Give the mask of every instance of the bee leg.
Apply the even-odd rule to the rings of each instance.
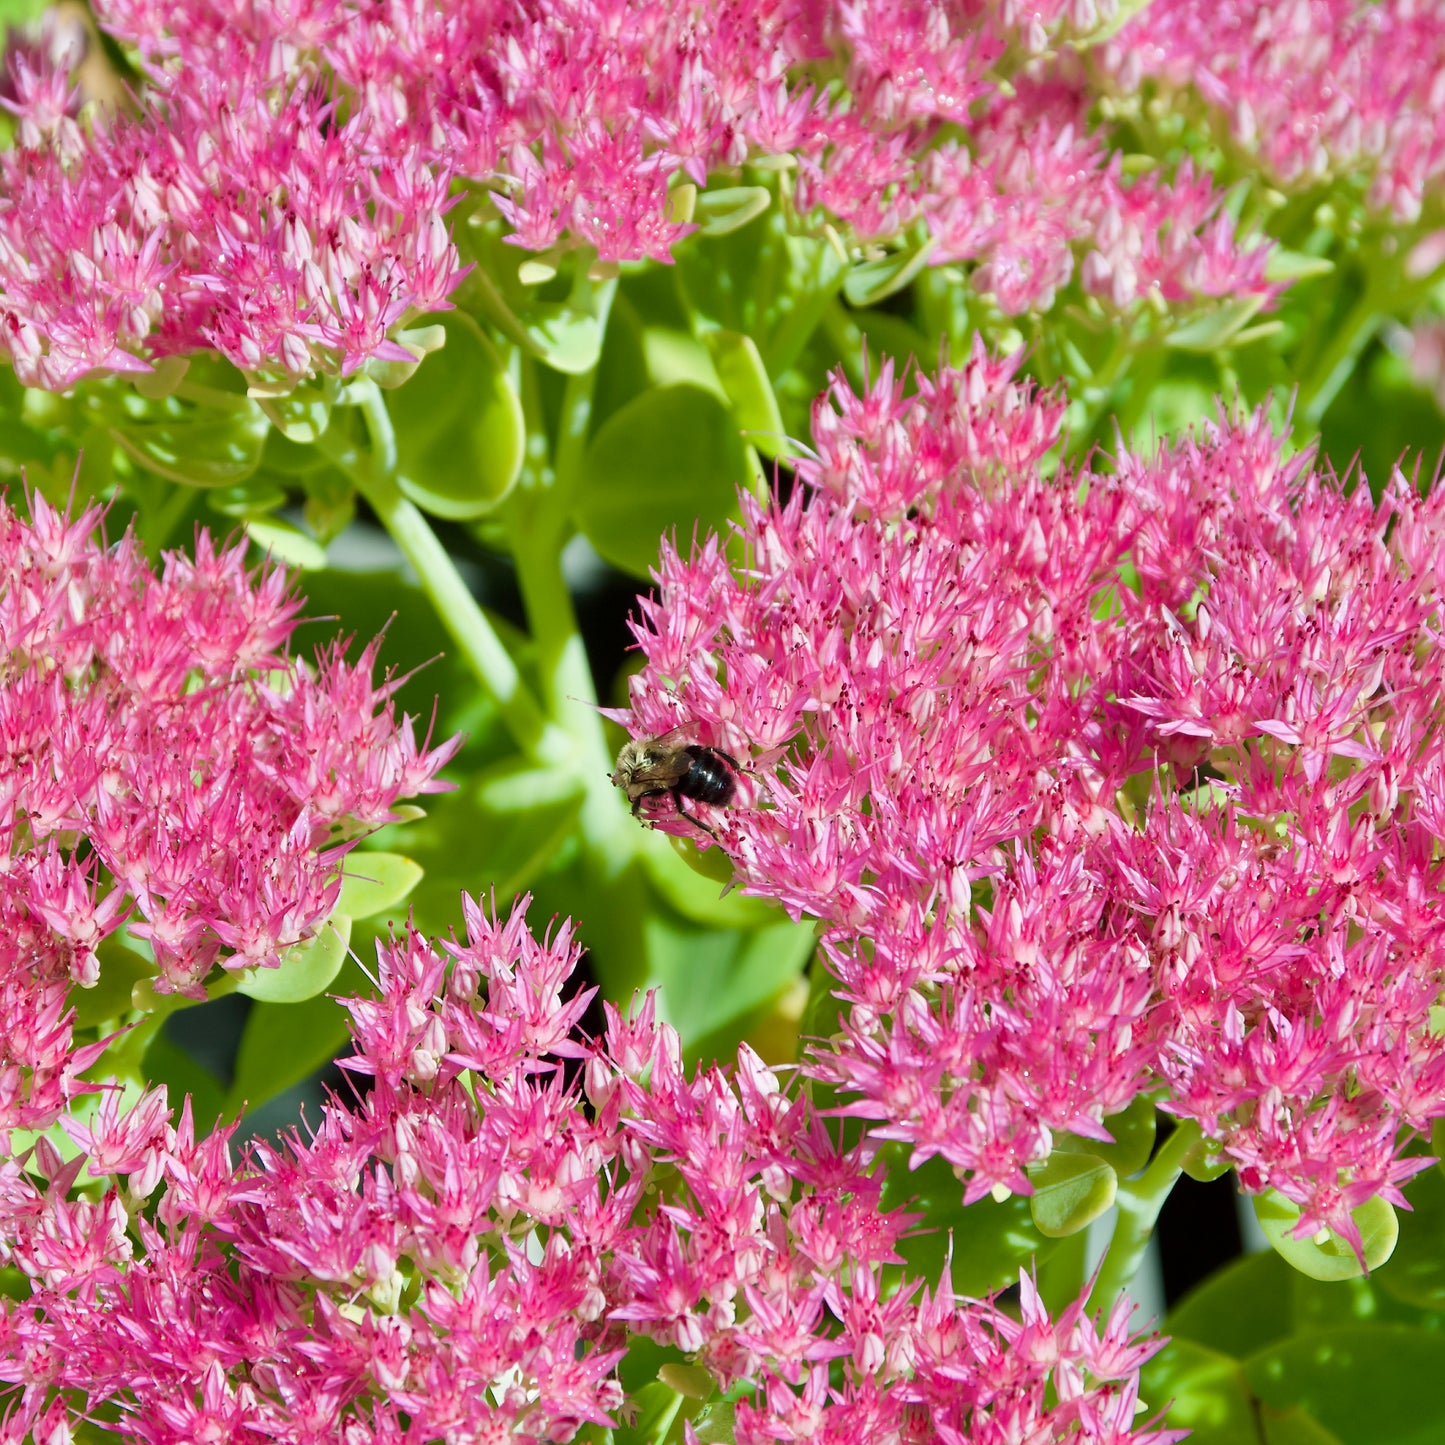
[[[683,796],[675,789],[673,795],[674,804],[677,814],[709,835],[715,842],[719,842],[718,837],[714,830],[700,819],[687,811],[683,805]]]

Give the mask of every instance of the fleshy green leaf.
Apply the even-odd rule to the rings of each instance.
[[[216,489],[207,493],[206,503],[210,509],[224,516],[241,520],[263,516],[285,505],[287,498],[286,492],[273,482],[259,477],[235,487]]]
[[[255,399],[277,430],[288,441],[299,446],[309,446],[315,443],[329,428],[334,397],[335,386],[305,385],[280,396],[260,396]]]
[[[698,224],[703,235],[713,237],[726,235],[737,230],[766,211],[771,203],[772,197],[768,188],[757,186],[743,186],[704,191],[696,196],[691,219]]]
[[[1209,1183],[1231,1170],[1232,1165],[1228,1158],[1222,1154],[1219,1142],[1202,1138],[1192,1146],[1182,1161],[1183,1172],[1190,1178],[1198,1182]]]
[[[826,240],[790,234],[782,215],[774,208],[757,224],[717,237],[695,236],[677,251],[677,288],[692,327],[712,325],[750,336],[758,348],[769,377],[779,383],[797,361],[839,291],[848,262]],[[837,359],[830,347],[824,370]],[[809,402],[818,387],[807,382]]]
[[[257,403],[238,396],[230,406],[195,406],[172,397],[148,405],[143,415],[122,421],[111,421],[112,438],[140,465],[163,478],[198,488],[232,486],[245,481],[258,467],[271,425]]]
[[[776,906],[764,900],[733,891],[723,895],[723,890],[732,879],[732,863],[720,849],[700,850],[686,840],[653,830],[644,830],[637,844],[650,882],[667,902],[686,918],[698,923],[727,928],[753,928],[779,921],[782,915]]]
[[[411,353],[413,360],[385,360],[375,357],[369,358],[364,369],[364,374],[375,381],[383,390],[395,390],[410,381],[425,358],[446,345],[447,333],[444,323],[436,323],[399,332],[393,338]]]
[[[718,398],[698,386],[684,385],[650,389],[617,411],[597,432],[586,454],[575,509],[576,522],[600,555],[626,572],[644,579],[657,561],[657,536],[674,529],[684,547],[692,534],[721,529],[735,513],[737,488],[748,479],[746,456],[734,418]]]
[[[404,844],[427,871],[411,899],[421,926],[433,932],[448,925],[456,915],[460,891],[486,888],[503,905],[534,882],[573,833],[583,797],[582,786],[570,772],[536,766],[516,756],[501,761],[462,784],[461,789],[432,799],[427,815],[405,830]]]
[[[262,485],[277,485],[277,479],[301,478],[331,466],[331,462],[321,450],[312,446],[306,446],[290,441],[278,430],[272,428],[268,435],[261,466]]]
[[[881,258],[854,265],[845,276],[842,287],[846,299],[853,307],[871,307],[906,287],[925,266],[936,244],[936,237],[931,237],[919,246],[891,253]]]
[[[751,337],[741,333],[721,329],[707,332],[704,339],[710,352],[719,379],[731,405],[734,415],[748,442],[769,458],[775,458],[789,450],[779,407],[759,351]]]
[[[1148,402],[1140,419],[1132,430],[1138,445],[1153,445],[1153,438],[1176,436],[1217,415],[1217,395],[1213,386],[1186,376],[1172,378],[1157,384],[1150,389]]]
[[[1414,1318],[1400,1319],[1407,1310],[1377,1288],[1377,1282],[1384,1271],[1340,1281],[1319,1281],[1291,1268],[1280,1258],[1287,1277],[1287,1290],[1294,1334],[1363,1324],[1392,1323],[1416,1323]],[[1278,1258],[1271,1249],[1266,1254]],[[1247,1353],[1241,1347],[1237,1353]]]
[[[1325,276],[1335,271],[1335,263],[1327,257],[1317,256],[1276,247],[1271,252],[1266,262],[1265,277],[1270,282],[1291,282]]]
[[[518,313],[529,349],[554,370],[567,374],[581,374],[591,370],[596,364],[602,348],[603,332],[595,316],[564,303],[537,302]]]
[[[1150,1413],[1169,1404],[1168,1425],[1190,1430],[1190,1445],[1263,1445],[1256,1423],[1255,1406],[1241,1362],[1188,1340],[1176,1339],[1145,1365],[1141,1377],[1141,1397]]]
[[[631,1418],[629,1423],[618,1427],[613,1431],[615,1445],[662,1445],[666,1441],[681,1408],[683,1397],[658,1380],[634,1392],[630,1400]]]
[[[1259,1419],[1265,1445],[1344,1445],[1339,1437],[1320,1424],[1299,1406],[1281,1410],[1261,1403],[1259,1407]]]
[[[914,1170],[908,1168],[910,1151],[902,1144],[888,1144],[882,1148],[884,1185],[882,1207],[889,1210],[904,1207],[923,1216],[898,1246],[912,1276],[936,1283],[952,1244],[951,1278],[957,1292],[978,1297],[1018,1281],[1019,1271],[1047,1258],[1057,1247],[1056,1242],[1042,1235],[1034,1225],[1027,1197],[1015,1195],[1000,1203],[988,1196],[967,1207],[963,1206],[963,1187],[945,1159],[936,1155]]]
[[[1373,1276],[1373,1282],[1393,1298],[1427,1310],[1445,1310],[1445,1174],[1436,1166],[1416,1176],[1405,1188],[1412,1210],[1398,1214],[1399,1238],[1397,1246],[1388,1263]]]
[[[1262,296],[1249,296],[1223,303],[1207,313],[1178,327],[1166,337],[1166,345],[1176,349],[1205,353],[1214,351],[1230,344],[1257,313],[1266,299]]]
[[[673,1363],[669,1362],[661,1366],[658,1373],[658,1380],[688,1399],[705,1400],[717,1393],[717,1385],[711,1373],[701,1366]]]
[[[1280,1256],[1269,1250],[1237,1259],[1211,1275],[1185,1297],[1166,1319],[1165,1332],[1176,1338],[1186,1338],[1215,1350],[1242,1355],[1258,1350],[1275,1340],[1288,1337],[1292,1331],[1290,1283],[1293,1272]]]
[[[1295,1238],[1290,1232],[1300,1219],[1300,1209],[1274,1190],[1253,1198],[1255,1213],[1272,1247],[1295,1268],[1311,1278],[1324,1281],[1346,1280],[1362,1274],[1364,1268],[1375,1269],[1387,1261],[1393,1252],[1399,1233],[1398,1221],[1393,1207],[1384,1199],[1374,1198],[1350,1212],[1362,1236],[1364,1267],[1350,1245],[1330,1231],[1322,1240]]]
[[[723,1052],[721,1035],[759,1006],[774,998],[797,978],[812,951],[815,942],[812,927],[782,918],[763,927],[744,931],[696,925],[659,907],[642,922],[651,983],[658,986],[668,1021],[676,1027],[687,1051],[706,1039],[715,1052]]]
[[[336,911],[355,919],[369,918],[394,908],[410,894],[422,877],[424,870],[413,860],[401,854],[379,851],[354,851],[347,856],[343,872],[342,886]]]
[[[670,327],[647,326],[642,333],[642,344],[647,375],[653,386],[664,387],[682,384],[690,384],[711,392],[725,402],[727,398],[708,347],[689,332]]]
[[[278,1003],[296,1003],[322,993],[334,980],[346,957],[353,920],[339,913],[321,926],[314,938],[285,951],[277,968],[254,968],[243,971],[236,990],[256,1000]]]
[[[488,843],[484,856],[494,859],[497,867],[495,887],[499,897],[511,895],[527,887],[532,877],[550,860],[559,845],[572,831],[585,792],[573,774],[553,769],[539,768],[521,759],[507,759],[478,775],[472,795],[475,801],[474,826],[485,830]]]
[[[1243,1362],[1248,1382],[1261,1401],[1277,1410],[1301,1409],[1348,1445],[1434,1445],[1445,1437],[1445,1394],[1439,1386],[1445,1375],[1445,1337],[1434,1331],[1403,1326],[1369,1325],[1314,1332],[1274,1343]]]
[[[97,949],[100,966],[99,980],[92,989],[71,989],[67,1002],[76,1009],[75,1027],[86,1028],[117,1018],[131,1008],[134,985],[157,975],[155,965],[112,934],[101,941]]]
[[[693,1423],[699,1445],[733,1445],[736,1440],[736,1404],[729,1399],[711,1401],[699,1414]]]
[[[327,564],[326,551],[316,541],[294,526],[278,518],[248,518],[244,524],[246,533],[260,550],[291,567],[312,571],[323,570]]]
[[[1117,1174],[1096,1155],[1056,1152],[1041,1164],[1029,1167],[1028,1173],[1035,1192],[1030,1198],[1031,1215],[1040,1233],[1049,1238],[1064,1238],[1083,1229],[1113,1206],[1117,1188]]]
[[[205,1135],[225,1114],[225,1099],[223,1087],[212,1072],[162,1032],[158,1033],[144,1055],[145,1074],[149,1085],[166,1085],[169,1097],[177,1106],[187,1094],[191,1099],[193,1117],[198,1135]]]
[[[251,1008],[235,1059],[234,1076],[225,1107],[228,1113],[255,1108],[315,1073],[343,1050],[348,1036],[348,1012],[333,998],[322,994],[293,1004],[258,1002]],[[358,989],[364,983],[356,969]]]
[[[1104,1125],[1114,1137],[1112,1143],[1068,1134],[1056,1135],[1055,1153],[1092,1154],[1110,1166],[1118,1177],[1127,1177],[1143,1167],[1151,1156],[1156,1135],[1156,1109],[1152,1099],[1141,1094],[1124,1110],[1103,1120]]]
[[[499,353],[475,322],[459,311],[445,317],[446,346],[428,356],[411,382],[389,394],[387,404],[396,434],[400,485],[407,496],[425,511],[454,520],[475,518],[491,510],[515,483],[523,461],[526,437],[521,404]]]
[[[175,355],[155,359],[150,372],[133,374],[131,383],[139,395],[148,400],[158,400],[173,395],[179,385],[184,379],[190,368],[190,358]]]

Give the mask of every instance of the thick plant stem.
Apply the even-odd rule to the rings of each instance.
[[[581,822],[587,854],[612,860],[608,868],[625,866],[635,851],[636,839],[609,779],[612,765],[596,704],[597,697],[584,644],[560,559],[567,537],[572,498],[579,481],[592,412],[596,368],[568,377],[551,470],[540,472],[530,486],[520,486],[511,503],[511,538],[518,582],[537,654],[544,706],[551,721],[568,736],[585,791]],[[598,283],[594,293],[576,295],[577,304],[588,305],[604,328],[615,293],[615,280]]]
[[[1297,401],[1299,420],[1310,429],[1316,428],[1343,385],[1353,373],[1360,356],[1384,320],[1378,288],[1369,285],[1354,305],[1343,323],[1333,334],[1328,344],[1300,388]]]
[[[565,390],[554,459],[553,487],[557,504],[553,509],[559,523],[570,506],[580,475],[583,456],[590,427],[597,370],[595,365],[587,371],[569,376]],[[574,289],[573,304],[590,308],[604,335],[617,287],[616,279],[594,283],[582,277]]]
[[[1098,1304],[1109,1309],[1129,1285],[1141,1264],[1160,1212],[1181,1173],[1185,1157],[1202,1136],[1198,1124],[1191,1120],[1181,1120],[1159,1149],[1141,1177],[1133,1182],[1120,1182],[1116,1200],[1119,1217],[1091,1297]]]
[[[362,410],[372,441],[371,453],[363,456],[348,446],[332,450],[333,459],[346,470],[417,574],[421,586],[476,677],[497,705],[503,721],[520,749],[531,757],[558,760],[569,751],[565,738],[548,718],[521,678],[517,668],[421,511],[402,494],[395,475],[395,447],[389,417],[379,391],[370,381],[353,385],[352,395]]]

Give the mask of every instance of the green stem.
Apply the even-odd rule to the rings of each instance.
[[[551,722],[524,683],[514,663],[422,512],[402,494],[396,478],[396,449],[390,419],[379,390],[370,380],[353,384],[348,393],[363,413],[373,446],[367,455],[345,442],[334,442],[326,448],[333,460],[347,472],[414,569],[424,591],[476,677],[497,705],[503,721],[520,749],[531,757],[558,759],[568,751],[566,740]]]
[[[1087,1258],[1088,1230],[1082,1229],[1060,1241],[1058,1246],[1038,1268],[1037,1274],[1039,1291],[1051,1314],[1057,1314],[1078,1298],[1088,1277]]]
[[[596,377],[595,369],[568,377],[552,470],[540,468],[530,486],[519,487],[511,502],[509,531],[518,583],[535,649],[544,705],[555,726],[565,733],[586,794],[580,819],[585,847],[594,864],[608,858],[604,873],[628,864],[636,850],[638,836],[631,830],[610,779],[612,763],[597,707],[597,693],[561,560],[569,526],[570,500],[580,478]],[[604,323],[616,286],[605,281],[594,305]]]
[[[1140,1178],[1131,1182],[1120,1182],[1116,1199],[1118,1215],[1113,1235],[1091,1297],[1095,1303],[1109,1309],[1131,1282],[1142,1261],[1160,1212],[1181,1173],[1184,1158],[1202,1136],[1198,1124],[1190,1119],[1179,1122],[1161,1146]]]
[[[590,425],[597,370],[595,366],[584,372],[569,376],[565,390],[554,460],[554,481],[557,503],[551,510],[556,513],[559,533],[579,479]],[[573,289],[572,304],[581,310],[589,310],[596,318],[600,332],[604,335],[617,287],[616,278],[594,283],[587,278],[585,268],[579,267],[579,275]]]
[[[1314,430],[1359,361],[1359,357],[1384,319],[1382,289],[1371,280],[1341,325],[1335,329],[1328,344],[1300,388],[1296,402],[1299,422]]]

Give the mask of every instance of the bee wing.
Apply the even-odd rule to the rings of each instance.
[[[649,739],[651,743],[667,747],[679,746],[694,741],[697,726],[690,722],[685,722],[671,729],[665,733]]]

